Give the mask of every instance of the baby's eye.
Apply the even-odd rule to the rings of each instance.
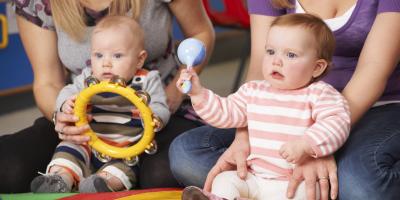
[[[292,58],[296,58],[297,56],[295,53],[289,52],[287,53],[287,57]]]
[[[94,53],[94,56],[97,58],[102,58],[103,56],[103,54],[99,53]]]
[[[276,52],[272,49],[266,49],[266,53],[269,55],[274,55],[275,53]]]
[[[120,58],[124,55],[121,53],[116,53],[115,55],[114,53],[114,58]]]

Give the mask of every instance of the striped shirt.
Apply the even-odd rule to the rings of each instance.
[[[284,90],[272,88],[267,81],[252,81],[241,86],[237,92],[225,98],[214,94],[212,91],[204,89],[201,94],[205,100],[193,106],[201,118],[211,125],[220,128],[248,127],[251,152],[248,161],[250,169],[253,173],[265,178],[282,179],[286,179],[292,173],[293,165],[285,161],[279,154],[279,150],[282,145],[288,141],[300,139],[306,140],[310,145],[314,151],[316,157],[321,157],[331,154],[343,145],[348,136],[350,128],[350,114],[347,102],[341,94],[330,85],[321,81],[316,82],[311,84],[307,87],[296,90]]]

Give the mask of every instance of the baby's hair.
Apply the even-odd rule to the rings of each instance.
[[[118,15],[115,15],[111,16],[107,16],[102,19],[96,26],[93,31],[93,35],[94,34],[101,31],[105,29],[110,29],[114,28],[127,27],[131,32],[132,37],[134,37],[137,44],[141,46],[142,47],[144,47],[144,33],[141,27],[137,22],[136,20],[132,18],[127,16]]]
[[[315,39],[316,44],[317,56],[319,59],[323,59],[328,62],[328,66],[326,70],[318,78],[323,77],[327,72],[331,64],[333,55],[335,50],[335,38],[332,32],[322,19],[316,16],[309,14],[288,14],[277,17],[271,24],[271,27],[276,26],[299,26],[305,29],[310,31],[313,35]]]

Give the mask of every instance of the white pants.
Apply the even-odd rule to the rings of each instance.
[[[255,176],[254,174],[249,173],[244,181],[237,176],[237,171],[227,171],[218,175],[215,179],[212,185],[212,193],[216,195],[227,199],[232,200],[236,197],[246,198],[256,200],[287,200],[286,193],[288,185],[288,181],[277,180],[267,179]],[[306,194],[304,180],[297,189],[294,199],[299,200],[306,200]],[[317,197],[319,197],[319,187],[317,187]]]

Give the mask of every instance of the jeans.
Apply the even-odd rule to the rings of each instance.
[[[336,155],[338,166],[339,190],[339,200],[365,199],[372,200],[383,200],[400,199],[400,104],[390,104],[371,109],[353,129],[348,139],[345,144]]]
[[[370,109],[353,129],[348,140],[336,155],[338,165],[339,187],[339,196],[340,200],[355,199],[366,199],[370,200],[379,199],[400,199],[400,104],[391,104]],[[188,185],[203,186],[208,172],[216,162],[219,157],[229,146],[234,138],[234,129],[218,129],[208,126],[204,126],[186,132],[176,138],[170,146],[169,155],[172,173],[181,185],[187,186]]]
[[[209,171],[214,165],[218,159],[229,146],[232,143],[235,136],[235,129],[219,129],[208,126],[203,126],[187,131],[179,136],[172,142],[169,151],[170,167],[174,176],[179,183],[184,186],[195,185],[193,186],[203,187],[207,175]]]

